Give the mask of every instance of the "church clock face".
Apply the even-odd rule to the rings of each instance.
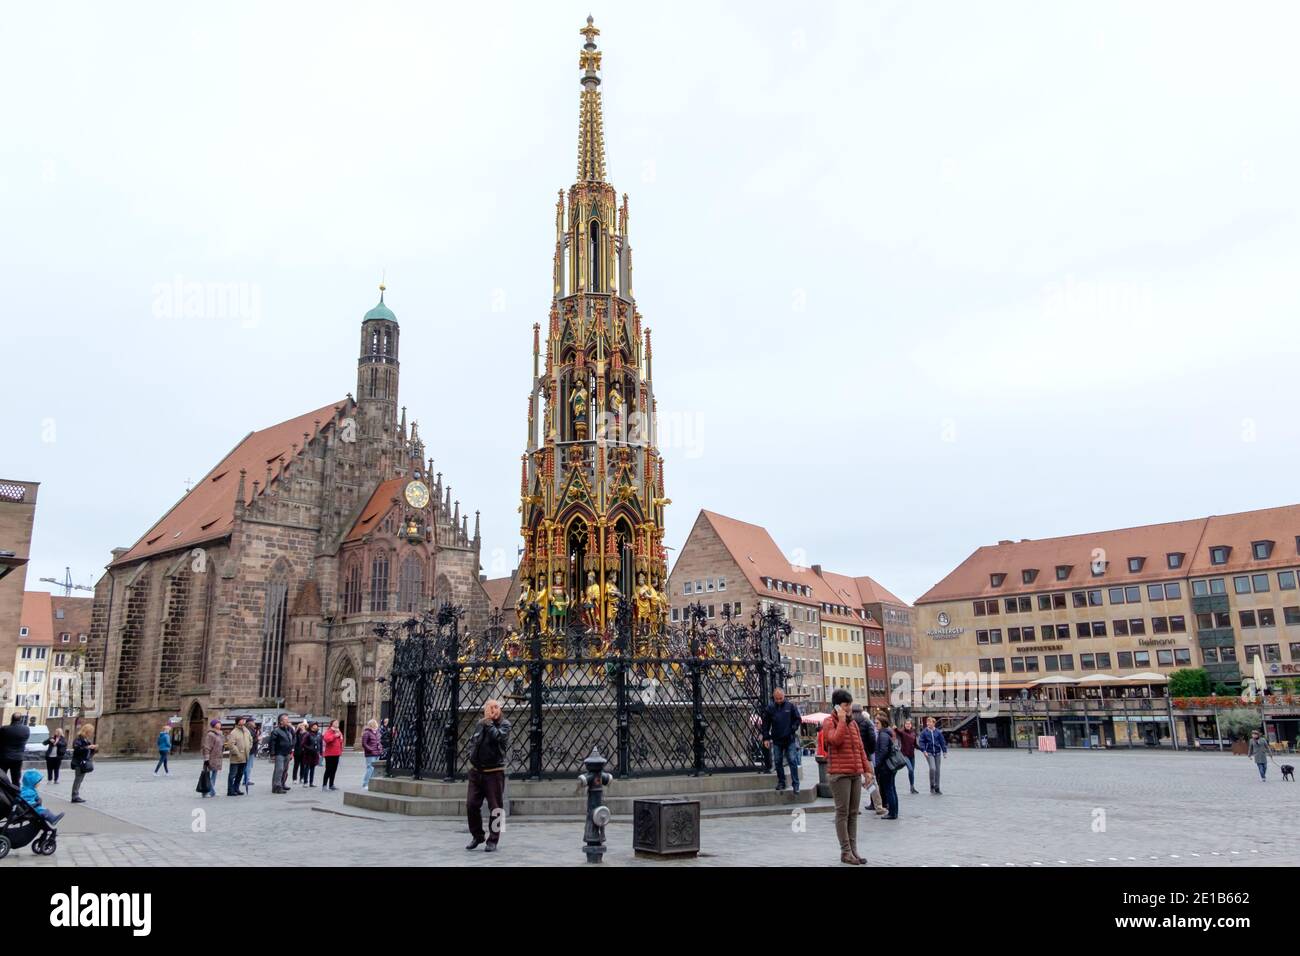
[[[405,486],[405,498],[408,504],[414,508],[421,509],[425,507],[429,501],[430,495],[428,487],[422,482],[414,479]]]

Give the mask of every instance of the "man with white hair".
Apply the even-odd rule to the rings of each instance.
[[[484,706],[484,716],[477,726],[470,741],[467,803],[468,821],[472,839],[465,849],[473,850],[486,842],[485,852],[496,852],[504,818],[503,803],[506,757],[510,724],[503,716],[498,700],[489,699]],[[485,835],[481,806],[486,799],[489,810],[489,824]]]

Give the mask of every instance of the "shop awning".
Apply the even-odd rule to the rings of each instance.
[[[1169,680],[1167,676],[1153,672],[1141,672],[1137,674],[1127,676],[1125,679],[1129,681],[1148,683],[1165,683]]]
[[[820,725],[831,716],[829,713],[820,712],[801,716],[804,723]]]
[[[1046,685],[1068,684],[1072,685],[1077,683],[1078,679],[1062,675],[1057,675],[1040,679],[1032,683],[1039,686]]]
[[[1094,675],[1090,675],[1079,680],[1078,683],[1113,683],[1122,682],[1126,679],[1103,673],[1099,673]]]

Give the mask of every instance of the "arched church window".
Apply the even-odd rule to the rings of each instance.
[[[354,561],[346,573],[343,592],[343,614],[355,614],[360,613],[362,600],[362,569],[359,561]]]
[[[423,610],[423,571],[422,562],[416,554],[411,554],[402,560],[400,574],[397,610],[404,613],[418,613]]]
[[[288,613],[288,582],[284,570],[280,568],[272,571],[272,576],[266,586],[266,602],[264,614],[260,668],[260,697],[279,698],[282,692],[285,639]]]
[[[588,289],[593,292],[600,291],[600,226],[598,220],[592,219],[589,225],[588,284]]]
[[[379,350],[379,331],[377,327],[371,329],[371,345],[370,350],[371,354],[378,354]]]
[[[383,344],[382,353],[386,356],[391,354],[390,330],[386,327],[383,332]]]
[[[389,571],[389,558],[387,553],[381,552],[372,557],[370,585],[370,608],[371,612],[388,610]]]

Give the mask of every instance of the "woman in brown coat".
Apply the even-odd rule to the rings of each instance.
[[[204,767],[208,771],[209,783],[209,791],[202,796],[216,796],[215,780],[222,767],[224,744],[224,737],[221,732],[221,721],[215,718],[210,721],[210,728],[203,740],[201,751],[204,761]]]
[[[835,806],[835,826],[841,850],[841,863],[860,865],[867,862],[856,850],[857,828],[862,789],[870,780],[873,772],[871,763],[864,750],[861,736],[851,717],[852,696],[847,690],[837,689],[832,694],[833,711],[822,725],[823,742],[827,753],[829,779]]]

